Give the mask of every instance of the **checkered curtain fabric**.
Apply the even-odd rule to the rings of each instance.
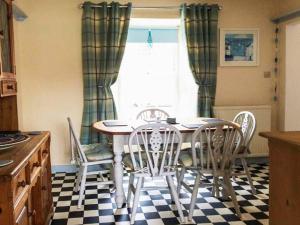
[[[215,100],[217,65],[217,35],[218,13],[218,5],[195,4],[189,5],[184,4],[183,7],[182,14],[184,21],[184,25],[186,36],[189,61],[190,67],[197,85],[199,86],[198,91],[198,116],[205,117],[213,117],[213,107]]]
[[[92,124],[97,121],[117,118],[117,114],[111,89],[111,85],[114,84],[117,78],[123,55],[125,48],[129,24],[131,9],[131,3],[124,5],[114,2],[108,4],[105,2],[98,4],[99,7],[92,7],[96,4],[86,1],[83,5],[82,28],[82,49],[83,71],[84,95],[84,105],[80,139],[82,144],[90,144],[104,141],[104,137],[93,130]]]

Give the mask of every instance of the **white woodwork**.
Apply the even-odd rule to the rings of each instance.
[[[284,131],[300,131],[300,122],[299,118],[300,112],[300,106],[299,102],[300,96],[300,90],[299,86],[300,80],[300,65],[299,61],[300,55],[300,26],[299,22],[294,24],[287,25],[286,32],[286,55],[285,64],[286,62],[285,71],[285,103],[284,110],[285,108],[284,119]]]
[[[232,121],[237,114],[242,111],[248,111],[254,114],[254,115],[256,119],[256,129],[252,140],[249,147],[251,152],[252,153],[248,156],[251,157],[268,156],[269,152],[267,140],[263,138],[258,135],[259,132],[268,131],[272,130],[271,129],[271,106],[267,105],[260,105],[256,106],[215,106],[214,109],[215,117],[226,120],[231,121]]]
[[[238,125],[230,122],[223,121],[221,122],[212,122],[202,125],[192,134],[192,151],[193,165],[190,167],[182,167],[178,179],[178,193],[183,185],[192,194],[189,211],[188,219],[192,220],[193,213],[199,189],[199,187],[205,187],[209,186],[213,187],[213,195],[219,198],[220,186],[222,186],[222,193],[225,193],[223,197],[230,196],[234,206],[237,215],[241,216],[235,192],[232,186],[230,178],[232,173],[232,160],[239,150],[240,147],[243,142],[243,133]],[[186,182],[184,176],[187,170],[192,170],[196,175],[193,189],[189,186],[190,181]],[[213,177],[213,181],[207,183],[206,178],[203,179],[203,174],[208,174]]]
[[[70,145],[73,159],[74,159],[78,168],[77,178],[75,187],[75,191],[79,191],[78,209],[79,208],[81,208],[82,202],[84,195],[85,188],[86,186],[97,185],[101,185],[114,184],[114,180],[105,180],[102,175],[102,174],[106,174],[110,173],[110,170],[101,169],[98,171],[88,171],[88,167],[95,165],[112,164],[113,160],[112,159],[108,159],[99,161],[93,161],[91,162],[87,160],[85,153],[83,150],[82,146],[76,133],[75,132],[71,119],[68,117],[67,119],[69,124],[70,140]],[[97,182],[86,182],[86,178],[90,175],[94,175],[95,174],[99,174],[102,178],[102,180]],[[122,160],[122,155],[118,157]]]
[[[256,120],[254,116],[251,112],[246,111],[242,111],[236,115],[233,121],[234,122],[240,125],[244,140],[242,144],[242,148],[240,148],[244,151],[239,151],[235,158],[239,158],[241,160],[244,171],[237,172],[234,177],[240,175],[246,175],[251,188],[253,194],[255,195],[256,193],[255,187],[254,187],[250,172],[247,163],[246,158],[250,152],[249,147],[255,131],[256,127]]]
[[[153,178],[162,178],[166,179],[171,193],[172,198],[175,202],[180,218],[182,223],[184,220],[182,209],[173,179],[176,174],[176,167],[181,148],[182,140],[180,131],[174,126],[157,122],[159,123],[151,123],[140,126],[131,133],[128,144],[132,163],[134,168],[130,175],[129,189],[127,202],[130,203],[131,191],[134,195],[131,219],[131,224],[134,224],[136,211],[137,209],[140,191],[143,189],[143,180],[148,177]],[[137,178],[137,184],[135,187],[134,182],[135,178]]]
[[[139,112],[136,118],[136,119],[141,120],[141,119],[149,122],[159,120],[166,120],[169,116],[169,115],[166,111],[156,108],[148,108],[150,109],[141,110],[143,111]]]

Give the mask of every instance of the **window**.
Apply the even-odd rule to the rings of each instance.
[[[119,119],[134,119],[138,112],[147,107],[156,107],[167,111],[170,115],[178,117],[196,117],[196,85],[190,72],[188,66],[187,55],[183,61],[182,52],[180,41],[179,20],[160,20],[132,19],[130,25],[125,52],[117,81],[112,88],[116,102]],[[190,108],[182,109],[185,101],[190,103]],[[185,67],[187,72],[183,72],[183,67]]]

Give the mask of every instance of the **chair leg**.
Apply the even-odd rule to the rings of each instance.
[[[177,192],[179,195],[181,188],[184,177],[186,168],[185,170],[184,166],[183,168],[181,168],[180,174],[177,179],[177,184],[178,182],[177,187]]]
[[[227,172],[224,176],[224,182],[226,186],[226,187],[228,190],[229,195],[230,195],[236,211],[237,216],[240,217],[241,217],[241,215],[239,207],[236,196],[234,189],[231,182],[230,177],[228,173]]]
[[[86,180],[87,170],[87,166],[84,166],[83,168],[81,181],[80,190],[78,204],[78,208],[81,208],[83,198],[85,187]]]
[[[170,175],[166,177],[168,182],[169,187],[171,191],[171,195],[173,198],[173,199],[175,202],[180,218],[180,219],[182,223],[186,222],[184,220],[184,216],[182,210],[182,208],[180,203],[179,198],[176,191],[175,185],[173,181],[172,176],[171,177]]]
[[[219,182],[219,177],[214,175],[213,182],[213,184],[212,195],[217,197],[218,198],[220,197],[220,193]]]
[[[194,186],[191,198],[190,207],[189,211],[188,220],[191,221],[193,216],[193,213],[197,197],[199,187],[200,183],[200,180],[201,176],[199,172],[196,177]]]
[[[168,189],[171,190],[171,188],[169,180],[166,176],[165,179],[166,177],[167,186],[168,184]],[[174,199],[172,194],[170,191],[171,202],[174,203]],[[172,176],[171,179],[173,180]]]
[[[134,181],[134,176],[131,172],[130,174],[129,181],[128,189],[127,200],[128,207],[130,207],[131,197],[132,191],[131,186],[133,185]]]
[[[144,177],[142,180],[142,187],[141,185],[142,189],[144,187],[145,179]]]
[[[245,172],[247,176],[248,181],[250,185],[253,195],[255,195],[256,194],[256,190],[253,184],[253,179],[252,181],[251,175],[249,171],[249,169],[245,158],[241,158],[241,161]]]
[[[130,223],[133,224],[134,224],[135,220],[136,213],[138,205],[139,199],[140,191],[142,184],[143,177],[139,177],[137,182],[135,194],[134,192],[134,198],[132,210],[131,219]]]
[[[78,192],[79,191],[79,187],[82,176],[83,167],[80,166],[78,171],[77,176],[75,187],[75,192]]]
[[[234,170],[236,167],[236,159],[235,157],[232,161],[232,171],[234,171]],[[236,181],[236,176],[233,172],[232,176],[233,180]]]

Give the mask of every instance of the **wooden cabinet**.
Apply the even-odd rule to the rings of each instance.
[[[0,225],[44,225],[49,224],[50,219],[53,214],[53,203],[51,189],[51,174],[50,151],[50,136],[49,132],[43,132],[39,135],[31,136],[30,140],[11,149],[0,152],[0,159],[10,159],[14,160],[14,163],[8,166],[0,168]]]
[[[29,225],[30,223],[29,224],[28,208],[25,206],[24,206],[21,211],[20,215],[17,217],[16,221],[16,225]]]
[[[300,167],[300,131],[296,132],[263,132],[259,134],[262,136],[268,138],[270,154],[270,162],[269,205],[269,225],[296,225],[300,223],[300,182],[300,173],[299,175]]]
[[[17,93],[16,70],[14,52],[14,44],[13,25],[12,4],[12,0],[0,0],[0,131],[17,131],[18,129],[17,99]]]
[[[0,59],[1,65],[0,75],[1,79],[15,79],[15,67],[14,50],[14,46],[13,25],[12,4],[12,0],[0,0],[0,45],[1,55]]]

